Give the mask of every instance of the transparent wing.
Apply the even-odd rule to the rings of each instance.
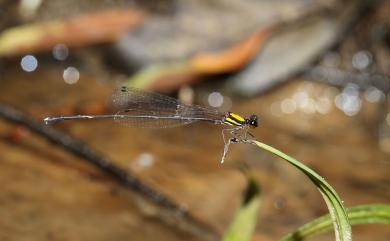
[[[136,88],[122,87],[115,91],[112,97],[113,105],[121,110],[115,114],[114,120],[119,123],[123,124],[130,127],[161,128],[175,127],[177,126],[189,124],[198,121],[207,121],[217,124],[221,124],[225,114],[220,112],[216,109],[208,108],[196,105],[186,105],[175,99],[167,96],[152,92],[147,92]]]
[[[199,120],[192,118],[187,118],[180,116],[175,115],[172,110],[166,109],[154,109],[156,108],[146,109],[133,108],[117,112],[114,117],[114,121],[129,127],[144,128],[166,128],[175,127],[192,123]]]
[[[152,92],[148,92],[140,89],[129,87],[122,86],[115,91],[112,96],[112,101],[114,106],[120,109],[127,109],[143,107],[147,108],[150,107],[155,107],[167,109],[176,109],[178,105],[185,106],[185,104],[183,104],[176,99],[158,93]]]

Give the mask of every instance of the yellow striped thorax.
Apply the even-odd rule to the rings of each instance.
[[[258,118],[256,115],[252,115],[248,118],[245,118],[237,114],[231,112],[227,112],[225,117],[224,119],[224,123],[228,125],[240,127],[243,126],[248,126],[252,128],[254,128],[258,127]]]
[[[228,112],[224,120],[226,123],[226,124],[234,126],[241,126],[245,124],[246,122],[245,118],[237,114],[230,112]]]

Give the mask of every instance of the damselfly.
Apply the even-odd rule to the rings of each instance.
[[[258,127],[258,117],[252,114],[249,118],[245,118],[237,114],[230,112],[221,112],[213,108],[196,105],[189,105],[182,103],[178,100],[171,97],[156,93],[123,86],[114,92],[112,99],[113,105],[120,109],[117,113],[104,115],[84,115],[62,116],[48,117],[43,120],[47,124],[52,124],[61,121],[69,120],[92,119],[109,119],[130,127],[149,128],[162,128],[175,127],[192,123],[199,121],[209,122],[215,124],[225,125],[231,127],[222,130],[222,134],[225,145],[223,156],[221,162],[223,162],[226,156],[230,144],[245,141],[248,134],[252,136],[248,131],[249,128],[254,128]],[[225,136],[228,132],[232,135],[227,140]]]

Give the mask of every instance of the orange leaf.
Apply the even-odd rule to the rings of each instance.
[[[197,72],[204,74],[215,74],[236,71],[247,63],[257,54],[259,49],[263,46],[264,43],[273,31],[274,27],[271,27],[255,33],[250,36],[246,39],[231,47],[231,48],[214,53],[200,53],[194,56],[190,60],[190,66]]]
[[[137,25],[141,23],[144,14],[141,11],[132,9],[110,9],[94,13],[91,13],[66,19],[53,21],[49,22],[30,24],[14,27],[3,31],[0,35],[0,56],[12,56],[41,51],[47,51],[59,43],[65,44],[69,47],[80,47],[96,43],[109,42],[114,40],[123,34],[127,32]]]

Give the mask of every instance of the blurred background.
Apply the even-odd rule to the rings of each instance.
[[[276,240],[301,225],[327,212],[326,206],[313,184],[301,173],[272,155],[248,145],[232,145],[225,164],[220,164],[223,146],[220,126],[201,123],[170,129],[133,129],[105,121],[73,121],[44,127],[42,119],[48,116],[110,113],[111,94],[118,86],[125,85],[163,93],[179,99],[185,103],[209,106],[247,116],[254,113],[260,117],[260,127],[253,131],[256,138],[289,154],[315,170],[334,186],[348,207],[361,204],[390,202],[390,79],[390,1],[260,0],[233,1],[229,0],[164,0],[150,1],[118,0],[70,1],[50,0],[0,0],[0,240],[218,240],[226,230],[240,204],[247,180],[240,170],[244,165],[252,170],[262,186],[262,206],[253,240]],[[383,225],[364,225],[353,228],[355,240],[389,240],[390,230]],[[334,233],[321,235],[317,240],[332,240]]]

